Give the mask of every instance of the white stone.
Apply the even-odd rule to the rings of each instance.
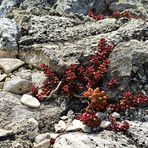
[[[103,120],[100,125],[100,128],[107,128],[112,124],[110,123],[112,122]]]
[[[63,116],[59,118],[63,120],[68,120],[68,117],[67,116]]]
[[[54,125],[55,131],[56,132],[60,132],[65,130],[67,126],[66,127],[66,123],[62,120],[61,120],[58,122],[59,123]]]
[[[51,148],[50,145],[50,140],[45,140],[41,142],[42,143],[36,144],[32,147],[34,148]]]
[[[30,95],[26,94],[24,94],[21,98],[21,103],[27,106],[34,108],[38,108],[40,106],[40,102],[34,97]]]
[[[44,133],[46,134],[41,134],[35,137],[35,143],[38,144],[47,139],[50,139],[51,137],[49,133]]]
[[[6,73],[9,73],[13,71],[14,70],[15,70],[25,64],[26,63],[18,59],[8,58],[1,58],[0,61],[0,67],[3,68]]]
[[[0,137],[4,137],[14,132],[11,131],[5,130],[4,129],[0,129]]]
[[[19,78],[21,77],[15,76],[13,77],[9,80],[4,83],[4,90],[15,94],[24,94],[30,91],[31,89],[32,84],[31,83],[30,81],[23,79]]]
[[[7,74],[3,74],[1,75],[0,73],[0,82],[4,80],[7,76]]]
[[[113,112],[111,115],[112,117],[116,119],[119,118],[120,118],[120,114],[116,112]]]
[[[80,130],[84,128],[84,124],[79,120],[74,119],[72,122],[72,125],[68,126],[69,127],[65,130],[68,131],[76,131]]]

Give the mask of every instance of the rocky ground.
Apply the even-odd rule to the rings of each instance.
[[[104,86],[110,78],[118,77],[119,81],[118,87],[109,91],[108,94],[112,99],[118,96],[126,89],[130,89],[136,92],[141,91],[148,96],[148,5],[148,0],[107,0],[107,5],[103,2],[106,0],[62,0],[0,0],[0,148],[46,148],[50,147],[50,141],[51,137],[56,137],[58,132],[67,129],[57,138],[53,148],[76,148],[80,147],[87,148],[144,148],[148,147],[148,106],[144,107],[135,118],[129,118],[130,128],[126,133],[117,133],[107,130],[101,130],[96,133],[88,133],[91,131],[79,123],[76,119],[71,124],[73,114],[78,113],[84,106],[80,104],[80,100],[73,99],[63,96],[58,96],[42,103],[35,98],[29,95],[32,85],[42,87],[43,83],[46,78],[43,72],[38,68],[41,63],[48,64],[54,70],[61,71],[66,67],[73,63],[79,63],[81,56],[87,57],[92,54],[93,49],[97,46],[97,41],[104,36],[110,44],[111,42],[115,47],[109,58],[111,62]],[[117,19],[108,17],[105,19],[97,21],[87,16],[90,7],[94,9],[96,13],[103,13],[107,15],[114,11],[128,11],[136,18],[123,18]]]

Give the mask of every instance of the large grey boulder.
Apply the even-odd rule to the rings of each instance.
[[[111,64],[109,68],[109,73],[108,77],[111,78],[117,78],[118,80],[118,87],[116,87],[116,91],[114,91],[112,90],[109,94],[110,97],[117,95],[117,96],[121,95],[121,92],[123,92],[127,90],[131,90],[136,93],[140,91],[147,95],[148,95],[148,89],[147,91],[148,83],[148,42],[142,42],[135,40],[131,40],[127,42],[120,43],[115,47],[109,58],[111,62]]]
[[[105,19],[97,22],[86,17],[81,16],[73,15],[67,17],[61,16],[49,16],[45,15],[47,16],[36,16],[32,17],[28,23],[27,22],[26,28],[28,28],[28,34],[21,37],[20,42],[19,41],[20,45],[21,51],[20,49],[19,55],[20,59],[24,60],[28,63],[37,66],[42,63],[44,63],[49,64],[52,68],[57,69],[62,67],[66,65],[69,65],[73,63],[79,63],[78,59],[84,51],[86,52],[91,51],[90,48],[91,46],[96,45],[98,40],[97,35],[99,33],[106,32],[110,32],[111,30],[115,30],[119,27],[115,19]]]

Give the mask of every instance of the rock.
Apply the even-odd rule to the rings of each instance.
[[[72,122],[72,125],[71,125],[66,128],[66,131],[77,131],[83,129],[81,128],[85,128],[84,127],[83,123],[79,120],[74,119]]]
[[[61,1],[59,0],[55,3],[54,8],[55,10],[61,13],[77,13],[85,15],[87,15],[89,10],[93,8],[94,10],[95,8],[96,13],[103,13],[105,10],[106,12],[107,6],[105,3],[105,0],[101,0],[97,1],[93,0],[88,0],[84,1],[80,0],[74,0],[68,1],[70,0],[65,0]],[[108,5],[112,2],[116,0],[106,0],[106,2]]]
[[[1,58],[0,61],[0,67],[2,67],[6,73],[9,73],[17,69],[26,63],[18,59],[8,58]]]
[[[31,90],[31,86],[32,86],[30,81],[23,79],[19,78],[21,77],[15,76],[13,77],[9,80],[4,83],[4,90],[15,94],[23,94],[29,92]]]
[[[135,122],[131,121],[128,121],[130,125],[130,127],[128,131],[131,136],[132,136],[132,140],[136,141],[137,146],[146,147],[148,147],[148,131],[147,133],[148,126],[148,122],[143,122],[133,121]]]
[[[46,134],[41,134],[35,137],[35,143],[38,144],[47,139],[49,140],[51,137],[49,133],[44,133]]]
[[[11,10],[12,6],[17,5],[18,5],[24,0],[1,0],[0,3],[0,17],[5,17],[7,13]]]
[[[61,132],[65,130],[67,126],[66,127],[66,123],[62,120],[60,120],[57,125],[56,123],[54,127],[55,128],[55,132]]]
[[[137,0],[122,0],[121,2],[119,1],[120,2],[115,2],[111,3],[109,7],[111,11],[112,9],[113,13],[115,11],[123,11],[130,8],[135,9],[140,5],[140,2]]]
[[[26,9],[26,12],[32,11],[33,9],[37,7],[41,9],[44,8],[48,9],[49,6],[50,8],[50,4],[51,4],[53,0],[47,1],[49,0],[33,0],[35,1],[29,0],[23,0],[23,3],[21,3],[21,8]]]
[[[112,122],[108,121],[103,120],[102,122],[101,120],[100,128],[104,128],[104,129],[109,127],[111,124],[111,123]]]
[[[10,135],[14,133],[11,131],[6,130],[2,129],[0,129],[0,138],[3,137],[9,136]]]
[[[11,50],[14,54],[13,50],[16,50],[16,53],[19,53],[17,52],[18,48],[18,44],[17,46],[19,31],[17,27],[16,23],[12,22],[13,21],[7,18],[0,18],[0,49],[2,50],[6,50],[10,52]]]
[[[2,82],[7,76],[7,74],[3,74],[1,75],[0,73],[0,82]]]
[[[38,86],[38,88],[41,88],[43,86],[43,82],[48,78],[44,76],[46,75],[42,72],[33,72],[31,76],[32,78],[32,83],[34,86]]]
[[[34,125],[38,126],[38,121],[33,118],[29,118],[28,121],[29,122],[34,123]]]
[[[116,97],[123,93],[126,90],[132,90],[133,92],[137,92],[142,91],[141,88],[146,92],[146,88],[148,77],[147,78],[148,69],[145,67],[147,67],[148,59],[148,47],[146,42],[142,42],[135,40],[131,40],[127,42],[120,43],[115,47],[113,51],[110,55],[110,58],[111,64],[109,68],[108,78],[113,78],[113,77],[118,79],[118,86],[116,87],[116,91],[108,91],[108,95],[112,98],[116,96]]]
[[[0,117],[0,127],[3,129],[11,130],[16,134],[12,137],[13,141],[11,141],[10,137],[4,139],[6,139],[7,140],[0,141],[0,147],[8,148],[12,147],[12,143],[15,146],[20,145],[22,145],[22,147],[33,147],[33,143],[32,142],[36,136],[40,133],[46,133],[50,131],[54,131],[54,124],[57,123],[60,117],[60,113],[64,110],[61,110],[60,105],[54,102],[55,101],[45,104],[43,102],[39,109],[34,110],[36,109],[29,108],[21,104],[20,99],[22,98],[18,95],[15,95],[8,92],[6,92],[2,91],[1,93],[0,91],[0,112],[1,110]],[[32,118],[34,119],[29,119]]]
[[[14,76],[18,76],[22,79],[31,80],[31,70],[23,69],[18,72],[14,74],[16,75]]]
[[[30,95],[26,94],[24,94],[21,98],[21,103],[27,106],[34,108],[38,108],[40,106],[40,102],[34,97]]]
[[[82,17],[84,16],[79,17],[74,15],[66,17],[62,16],[49,16],[45,15],[47,16],[35,16],[30,19],[24,27],[29,28],[28,33],[28,35],[22,36],[20,40],[20,45],[21,49],[19,53],[19,58],[25,61],[25,62],[35,66],[38,66],[43,63],[48,64],[52,69],[59,70],[63,70],[64,65],[68,66],[73,63],[79,63],[79,60],[78,60],[83,52],[92,52],[90,48],[91,46],[91,49],[94,44],[96,45],[98,39],[97,36],[98,33],[112,31],[110,30],[114,30],[119,27],[118,26],[115,19],[108,19],[102,20],[97,22],[93,20],[90,20],[86,17]],[[52,28],[47,27],[52,25]],[[64,41],[64,44],[61,44],[62,41]],[[70,41],[73,40],[73,42]]]
[[[45,140],[40,143],[33,146],[33,148],[50,148],[50,140]]]
[[[62,120],[68,120],[68,117],[67,116],[63,116],[59,118]]]
[[[103,130],[105,131],[98,133],[100,134],[88,134],[77,132],[64,134],[60,136],[56,139],[56,141],[54,145],[54,148],[69,148],[74,147],[91,148],[103,148],[107,147],[114,148],[114,147],[121,148],[135,148],[137,147],[129,142],[130,140],[125,136],[119,133],[119,135],[114,133],[114,132],[107,131]]]
[[[119,118],[120,118],[120,114],[116,112],[113,112],[111,115],[112,117],[116,119]]]
[[[62,1],[58,0],[55,5],[54,7],[56,11],[58,11],[60,13],[68,13],[68,14],[72,12],[73,13],[79,13],[85,15],[87,15],[88,12],[91,7],[94,3],[94,0],[85,1],[77,0],[70,0],[72,1],[64,0]]]

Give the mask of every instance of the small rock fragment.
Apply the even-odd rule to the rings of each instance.
[[[105,120],[101,122],[100,127],[101,128],[108,128],[111,124],[111,122],[109,121],[105,121]]]
[[[35,143],[38,144],[47,139],[50,139],[51,137],[49,133],[44,133],[46,134],[41,134],[35,137]]]
[[[66,128],[66,123],[62,120],[60,120],[57,125],[56,123],[54,127],[55,128],[55,132],[60,132],[65,130]]]
[[[65,130],[68,131],[77,131],[84,128],[84,124],[79,120],[74,119],[71,126],[67,126],[69,127]]]
[[[24,94],[21,99],[21,103],[27,106],[34,108],[38,108],[40,106],[40,102],[34,97],[30,95],[26,94]]]
[[[120,114],[116,112],[113,112],[112,115],[112,117],[116,119],[119,118],[120,118]]]
[[[41,143],[37,144],[34,145],[33,148],[50,148],[50,144],[51,146],[50,142],[51,141],[47,139],[47,140],[42,141]]]
[[[68,117],[67,116],[63,116],[59,118],[62,120],[68,120]]]
[[[0,82],[4,80],[6,78],[7,74],[4,74],[0,75]]]

